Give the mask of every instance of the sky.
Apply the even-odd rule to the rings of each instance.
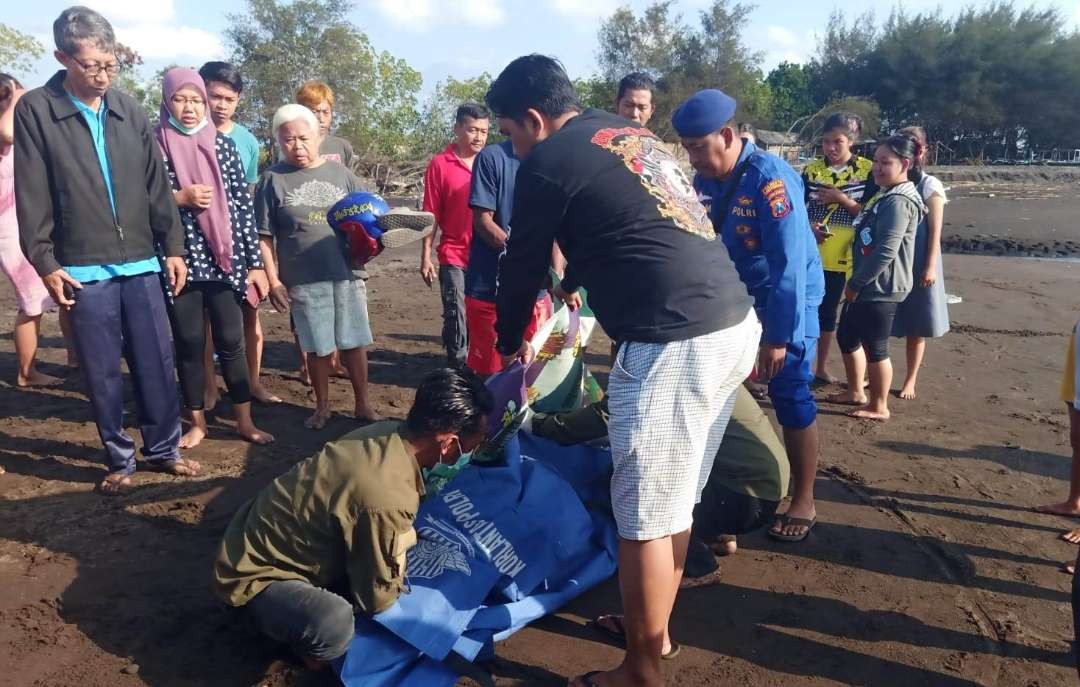
[[[627,5],[640,12],[651,0],[355,0],[350,19],[367,34],[375,47],[404,59],[423,74],[425,93],[444,77],[469,78],[486,70],[494,75],[509,61],[522,54],[538,52],[559,57],[572,77],[587,77],[596,71],[597,28],[617,7]],[[226,58],[228,51],[221,38],[230,14],[243,13],[246,0],[80,0],[84,4],[102,12],[113,25],[120,41],[136,49],[145,59],[144,77],[169,64],[197,66],[206,60]],[[853,5],[829,0],[805,1],[758,0],[745,30],[745,45],[764,53],[763,67],[767,71],[783,61],[802,62],[809,58],[834,6],[848,9]],[[58,66],[52,56],[51,22],[70,3],[59,0],[5,3],[2,22],[36,36],[48,50],[32,74],[23,74],[28,85],[42,83]],[[903,0],[903,7],[909,12],[941,8],[949,15],[970,4],[967,0]],[[1080,26],[1080,0],[1042,0],[1038,7],[1058,7],[1074,29]],[[696,23],[696,15],[711,0],[675,0],[675,10]],[[879,17],[888,14],[888,4],[880,3]],[[854,3],[860,13],[868,4]]]

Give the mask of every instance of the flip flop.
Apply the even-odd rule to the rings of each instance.
[[[782,530],[790,525],[807,527],[800,535],[785,535],[781,532],[775,531],[770,528],[767,533],[772,538],[779,541],[792,542],[800,542],[806,539],[816,523],[816,518],[803,518],[789,517],[786,513],[778,516]]]
[[[623,648],[626,646],[625,627],[623,623],[623,616],[612,614],[598,617],[585,623],[587,627],[604,635]],[[662,654],[660,659],[669,660],[676,658],[681,652],[681,645],[673,640],[671,646],[668,652]],[[606,626],[599,621],[610,618],[619,629],[614,630]]]

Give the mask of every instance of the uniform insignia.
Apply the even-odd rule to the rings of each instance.
[[[788,197],[786,187],[782,179],[774,179],[765,184],[761,190],[762,194],[765,198],[770,209],[771,214],[774,219],[781,219],[787,216],[792,210],[792,205]]]
[[[745,207],[749,207],[753,205],[754,201],[749,197],[745,195],[740,195],[737,199],[738,205]]]
[[[743,244],[746,249],[752,251],[757,249],[759,245],[759,241],[755,238],[749,237],[743,240]]]
[[[736,234],[740,235],[744,235],[748,234],[752,232],[752,227],[744,224],[740,224],[735,227]]]

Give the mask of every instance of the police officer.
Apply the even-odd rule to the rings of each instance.
[[[765,382],[783,432],[795,488],[791,506],[773,525],[769,536],[786,541],[804,540],[816,521],[813,492],[819,444],[816,422],[817,408],[810,387],[817,340],[819,335],[818,308],[825,292],[822,265],[803,201],[802,179],[785,161],[739,136],[735,119],[736,101],[720,90],[700,90],[673,113],[672,122],[696,172],[695,185],[750,295],[753,299],[763,330],[757,373]]]

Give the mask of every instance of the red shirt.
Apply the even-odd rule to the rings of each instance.
[[[472,171],[456,154],[454,144],[450,144],[443,152],[432,159],[425,173],[423,209],[434,214],[440,233],[437,255],[438,263],[467,268],[472,234],[472,211],[468,204]]]

